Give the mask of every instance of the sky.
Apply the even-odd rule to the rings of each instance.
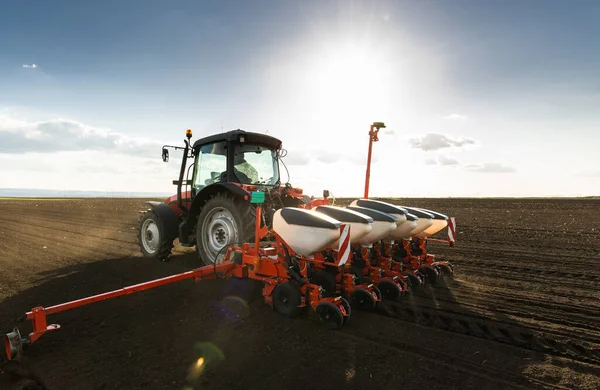
[[[596,47],[600,29],[600,1],[507,0],[399,1],[232,1],[147,1],[55,2],[6,0],[0,4],[0,188],[25,188],[176,193],[171,181],[179,175],[178,153],[172,152],[170,163],[162,163],[160,151],[163,144],[182,145],[188,127],[196,138],[237,128],[271,135],[283,140],[289,177],[282,167],[282,178],[310,195],[320,196],[325,188],[338,197],[363,195],[369,125],[375,121],[386,122],[373,149],[370,196],[419,197],[576,196],[600,195],[600,52]]]

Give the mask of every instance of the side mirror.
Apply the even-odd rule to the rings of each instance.
[[[163,148],[162,151],[162,158],[163,162],[168,162],[169,160],[169,153],[167,149],[165,148]]]

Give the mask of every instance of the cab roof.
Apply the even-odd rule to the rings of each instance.
[[[247,144],[260,144],[276,150],[281,147],[282,143],[279,139],[264,134],[249,132],[239,129],[216,134],[199,139],[194,142],[193,148],[195,148],[208,144],[221,141],[237,142],[242,135],[243,135]]]

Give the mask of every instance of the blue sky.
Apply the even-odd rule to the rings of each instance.
[[[186,128],[192,128],[196,137],[235,128],[268,133],[282,139],[289,153],[286,159],[292,183],[318,195],[325,186],[338,196],[357,196],[362,193],[368,125],[374,121],[385,121],[389,128],[375,145],[371,195],[376,196],[511,196],[600,195],[600,100],[599,1],[250,1],[2,2],[0,15],[0,187],[107,190],[173,191],[170,181],[179,173],[175,160],[165,165],[160,159],[160,144],[181,142]]]

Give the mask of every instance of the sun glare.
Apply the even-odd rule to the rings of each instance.
[[[324,117],[346,118],[367,115],[371,117],[380,113],[388,100],[389,90],[388,65],[376,51],[364,46],[353,44],[332,46],[317,55],[310,67],[306,70],[308,74],[306,78],[316,109],[313,114]]]

